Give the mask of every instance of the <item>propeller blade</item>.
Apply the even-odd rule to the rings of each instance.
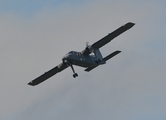
[[[89,42],[87,40],[86,45],[87,48],[89,46]]]

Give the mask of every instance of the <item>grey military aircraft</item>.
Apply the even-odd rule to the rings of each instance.
[[[103,46],[108,43],[113,39],[124,32],[131,28],[136,24],[129,22],[125,24],[103,38],[91,45],[86,44],[86,48],[82,51],[81,52],[71,51],[65,55],[62,59],[62,63],[45,73],[28,83],[28,85],[35,86],[51,77],[57,73],[61,72],[62,71],[68,67],[72,67],[71,68],[73,72],[73,78],[78,77],[78,75],[75,71],[73,67],[73,65],[77,65],[78,66],[87,68],[84,70],[88,72],[100,65],[102,65],[106,63],[106,61],[113,57],[121,52],[122,51],[116,51],[107,56],[103,58],[101,53],[99,49]]]

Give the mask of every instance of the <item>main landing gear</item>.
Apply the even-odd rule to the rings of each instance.
[[[79,74],[75,73],[73,75],[74,79],[76,77],[78,77],[78,75]]]
[[[73,72],[73,77],[75,78],[79,76],[77,75],[79,74],[75,73],[75,71],[72,64],[70,62],[66,61],[63,62],[68,66],[70,66]]]
[[[79,74],[75,73],[75,71],[72,64],[70,64],[70,68],[71,67],[74,74],[73,75],[74,78],[78,77],[78,75]]]

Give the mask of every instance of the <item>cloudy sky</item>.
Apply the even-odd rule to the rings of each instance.
[[[166,120],[166,114],[166,39],[165,35],[166,27],[166,4],[165,0],[149,0],[143,1],[139,0],[85,0],[83,1],[69,0],[0,0],[0,74],[0,120],[38,120],[54,119],[61,120],[121,120]],[[63,56],[70,50],[82,51],[85,47],[87,41],[92,44],[114,30],[128,22],[133,22],[137,24],[132,28],[116,38],[110,43],[103,47],[101,51],[104,57],[117,49],[123,51],[119,55],[108,61],[106,65],[101,66],[88,73],[82,68],[75,66],[75,69],[80,76],[74,80],[71,69],[69,68],[37,86],[33,87],[27,85],[27,83],[60,63]]]

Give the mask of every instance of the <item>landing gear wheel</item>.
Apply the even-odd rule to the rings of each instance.
[[[78,74],[76,73],[74,74],[73,75],[74,78],[78,77]]]
[[[75,73],[75,76],[78,77],[78,75],[79,74]]]
[[[76,77],[74,73],[73,75],[74,79]]]

